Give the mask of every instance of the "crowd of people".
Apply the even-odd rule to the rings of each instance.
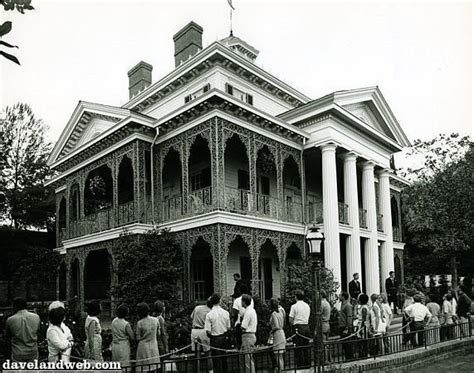
[[[323,342],[329,339],[331,328],[334,334],[333,315],[337,313],[337,332],[340,338],[343,354],[347,360],[388,352],[391,347],[386,336],[398,307],[393,295],[398,286],[391,272],[386,282],[387,294],[364,294],[361,290],[358,274],[354,274],[353,279],[348,285],[349,292],[341,292],[336,303],[331,305],[324,290],[320,290],[321,302],[321,330]],[[192,325],[190,344],[193,351],[198,348],[207,362],[209,371],[218,373],[227,371],[225,356],[231,346],[243,353],[246,371],[255,372],[254,352],[257,340],[258,317],[248,285],[237,276],[231,308],[223,306],[220,295],[214,293],[206,301],[196,305],[191,315]],[[111,346],[112,360],[121,362],[123,367],[134,365],[151,366],[160,362],[160,358],[169,352],[166,323],[163,316],[165,309],[164,302],[158,300],[151,307],[146,303],[139,303],[136,307],[137,320],[134,329],[128,320],[129,306],[122,304],[116,308],[116,316],[111,323],[112,341]],[[402,330],[404,334],[403,343],[414,347],[425,344],[425,329],[433,329],[427,337],[436,342],[452,337],[455,322],[467,322],[470,316],[471,302],[466,289],[462,287],[457,294],[451,292],[445,295],[442,302],[438,302],[433,295],[428,296],[412,291],[408,291],[401,309],[403,316]],[[269,303],[271,314],[268,320],[264,320],[270,328],[268,343],[275,371],[284,371],[284,356],[287,342],[290,338],[295,346],[295,363],[298,368],[310,367],[312,359],[309,344],[316,337],[310,328],[311,307],[305,300],[308,295],[298,289],[288,314],[277,299],[271,299]],[[15,314],[6,321],[6,334],[11,340],[12,361],[31,361],[38,358],[37,334],[40,323],[40,316],[26,310],[27,305],[24,299],[17,298],[14,302]],[[58,300],[49,304],[49,325],[46,335],[48,345],[49,361],[70,361],[74,339],[70,330],[64,323],[66,312],[64,304]],[[101,307],[96,301],[87,304],[87,316],[84,325],[86,339],[82,358],[92,361],[103,361],[102,350],[101,324],[99,318]],[[331,362],[331,352],[326,350],[323,357],[327,362]],[[291,329],[291,336],[285,335],[287,321]],[[136,343],[136,354],[132,356],[132,342]]]

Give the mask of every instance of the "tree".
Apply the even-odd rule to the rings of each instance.
[[[27,104],[19,103],[11,107],[6,107],[0,118],[0,148],[2,155],[1,163],[0,198],[0,209],[4,221],[9,221],[12,226],[17,227],[35,226],[41,228],[49,226],[54,215],[54,199],[52,190],[44,186],[45,182],[50,175],[50,170],[46,162],[51,147],[45,138],[46,127],[41,120],[36,118],[31,108]]]
[[[0,0],[0,5],[2,5],[5,11],[12,11],[16,10],[22,14],[24,14],[26,10],[31,10],[35,9],[31,5],[31,0]],[[6,20],[0,27],[0,38],[10,32],[12,28],[12,22]],[[9,60],[20,65],[19,60],[14,56],[1,50],[0,51],[0,55]],[[18,48],[18,46],[13,45],[1,40],[0,41],[0,46],[4,46],[8,48]]]
[[[171,305],[173,309],[177,309],[181,301],[179,297],[178,286],[183,277],[183,262],[181,252],[168,231],[153,230],[143,235],[122,235],[114,248],[117,264],[118,281],[112,290],[113,296],[128,304],[133,305],[142,302],[152,304],[158,299],[165,301]]]
[[[438,269],[442,268],[447,269],[447,263],[453,277],[453,287],[457,287],[458,271],[458,261],[461,257],[469,260],[473,255],[473,227],[472,223],[474,215],[473,203],[474,197],[474,157],[472,143],[469,147],[469,139],[451,135],[448,140],[455,139],[455,147],[451,149],[446,147],[446,136],[441,136],[431,141],[417,144],[417,148],[427,150],[425,160],[426,169],[417,170],[417,178],[414,183],[403,191],[404,224],[407,248],[411,258],[419,263],[425,271],[429,270],[425,264],[429,264]]]

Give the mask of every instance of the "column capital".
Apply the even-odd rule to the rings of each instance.
[[[388,177],[394,173],[394,171],[388,168],[383,168],[377,171],[377,175],[380,177]]]
[[[344,161],[356,161],[359,156],[359,154],[353,151],[349,151],[345,153],[344,152],[343,157]]]
[[[372,169],[372,171],[375,167],[375,162],[370,160],[366,161],[365,161],[362,163],[363,169]]]
[[[336,148],[337,148],[337,144],[333,142],[327,142],[329,143],[322,144],[320,147],[322,152],[330,151],[335,152]]]

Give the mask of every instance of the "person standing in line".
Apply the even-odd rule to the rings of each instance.
[[[102,340],[101,331],[102,331],[99,319],[98,318],[101,312],[101,307],[99,302],[94,301],[87,304],[87,317],[85,323],[85,329],[86,339],[84,353],[84,357],[89,360],[98,361],[103,361],[102,352]]]
[[[448,293],[443,298],[442,315],[443,313],[441,340],[448,340],[453,337],[454,317],[454,312],[452,304],[452,295]]]
[[[237,346],[236,346],[239,350],[242,343],[242,336],[241,323],[243,316],[245,312],[245,309],[242,304],[242,298],[243,294],[248,294],[249,290],[246,284],[241,284],[239,292],[241,294],[234,300],[232,310],[231,309],[232,321],[234,322],[236,342]],[[253,298],[249,307],[254,307]]]
[[[26,310],[27,304],[23,298],[15,298],[13,302],[13,306],[15,313],[7,319],[5,326],[5,332],[6,336],[11,342],[11,359],[15,362],[29,362],[38,359],[38,354],[37,335],[40,324],[40,317],[36,314]]]
[[[310,315],[310,307],[304,300],[304,292],[298,289],[295,293],[296,303],[291,306],[289,316],[289,321],[297,335],[295,336],[294,340],[296,348],[295,355],[296,364],[298,368],[305,368],[309,367],[311,362],[310,351],[306,346],[308,346],[311,335],[308,323]]]
[[[411,339],[412,346],[415,347],[422,346],[424,343],[424,335],[425,323],[429,324],[432,316],[430,312],[426,306],[421,303],[421,297],[418,295],[414,295],[414,304],[410,305],[405,309],[405,313],[413,320],[411,331],[417,332],[412,334]]]
[[[278,299],[272,298],[270,301],[270,309],[272,312],[270,319],[271,334],[273,338],[273,343],[274,369],[278,372],[282,372],[284,369],[284,352],[286,345],[286,338],[284,330],[285,313],[282,307],[280,307]]]
[[[345,338],[343,344],[344,354],[346,360],[351,360],[353,357],[353,347],[350,341],[352,340],[347,338],[352,334],[353,330],[353,309],[349,299],[349,294],[346,292],[342,292],[339,297],[341,304],[341,308],[339,312],[339,334],[341,338]]]
[[[459,294],[459,299],[457,307],[457,314],[460,324],[460,332],[465,336],[469,335],[469,325],[465,324],[469,322],[470,316],[471,305],[472,301],[466,293],[468,289],[464,286],[461,286],[458,292]]]
[[[388,328],[391,322],[393,314],[390,305],[386,303],[387,299],[386,294],[380,294],[377,298],[376,303],[379,308],[380,312],[380,320],[378,330],[380,334],[381,338],[381,343],[379,343],[380,348],[382,349],[382,353],[387,353],[389,348],[389,343],[387,335]]]
[[[457,315],[457,306],[458,308],[457,296],[456,292],[454,289],[450,289],[448,292],[451,296],[452,298],[450,302],[451,302],[453,310],[453,314],[454,316]]]
[[[147,303],[144,302],[137,305],[137,312],[139,319],[136,326],[136,341],[138,342],[136,354],[137,366],[140,372],[158,369],[160,361],[160,358],[157,340],[160,334],[160,325],[158,319],[149,315],[150,309]],[[156,368],[152,368],[152,364],[156,364]]]
[[[233,276],[233,278],[235,282],[234,289],[233,293],[231,297],[234,299],[235,299],[239,297],[243,294],[241,291],[241,287],[243,284],[243,282],[239,273],[234,273]]]
[[[373,293],[370,298],[371,299],[370,314],[370,329],[369,336],[374,339],[370,341],[369,346],[369,352],[371,355],[375,355],[379,353],[382,347],[380,337],[382,334],[381,330],[383,330],[384,324],[381,317],[381,311],[378,303],[377,302],[378,298],[378,294]]]
[[[120,362],[122,367],[130,366],[131,348],[131,341],[134,341],[134,334],[129,322],[125,319],[129,313],[129,307],[125,304],[120,304],[116,311],[116,316],[113,320],[111,325],[112,335],[112,342],[111,346],[112,356],[112,360]]]
[[[53,362],[60,361],[69,362],[70,360],[71,351],[73,344],[72,336],[70,330],[64,325],[65,309],[62,307],[53,307],[48,314],[50,324],[47,330],[46,337],[48,345],[48,361]]]
[[[441,325],[440,322],[440,311],[441,309],[439,304],[433,301],[433,295],[425,297],[426,306],[430,312],[432,316],[430,322],[426,324],[426,329],[433,329],[428,331],[428,344],[438,343],[440,340],[440,336],[439,329]]]
[[[322,332],[323,342],[328,340],[330,331],[331,306],[327,299],[327,295],[324,289],[320,291],[321,301],[322,324]],[[328,351],[326,358],[328,362],[331,362],[331,354],[329,350]]]
[[[229,312],[220,307],[220,295],[214,293],[209,299],[209,304],[211,308],[210,312],[206,315],[205,322],[205,330],[210,339],[211,354],[215,373],[223,373],[227,370],[225,358],[225,351],[221,351],[228,348],[228,339],[227,334],[231,327]]]
[[[157,300],[154,304],[154,310],[160,326],[160,333],[157,340],[160,356],[168,353],[169,351],[168,343],[169,337],[167,332],[167,328],[165,319],[163,315],[165,310],[165,305],[163,301]]]
[[[358,297],[361,293],[361,285],[359,279],[359,273],[355,273],[353,274],[353,278],[354,279],[349,282],[349,294],[352,300],[355,302],[357,301]]]
[[[245,311],[243,316],[241,325],[242,329],[242,345],[241,349],[245,354],[245,371],[249,371],[251,373],[255,373],[255,366],[252,352],[254,350],[256,341],[257,319],[257,315],[254,308],[250,306],[252,302],[251,296],[247,294],[242,294],[242,306],[244,307]]]
[[[358,322],[357,327],[358,333],[358,337],[362,339],[359,346],[359,357],[368,357],[368,344],[367,339],[369,338],[370,326],[370,309],[368,305],[369,299],[368,295],[361,293],[358,298],[358,302],[360,306],[358,314]]]
[[[388,295],[388,303],[392,308],[392,303],[393,305],[393,312],[396,316],[397,312],[398,292],[398,288],[399,286],[398,281],[395,277],[395,272],[390,270],[389,274],[389,278],[386,279],[385,284],[385,288],[386,292]]]
[[[205,320],[207,315],[211,309],[209,298],[205,304],[200,304],[196,305],[191,315],[192,322],[191,339],[191,350],[195,352],[196,346],[196,342],[201,344],[201,348],[204,354],[208,357],[210,350],[210,340],[205,330]],[[209,356],[207,360],[208,367],[208,371],[213,371],[212,359]]]
[[[403,345],[406,345],[407,343],[410,339],[410,322],[411,324],[410,318],[406,316],[405,309],[409,306],[414,303],[413,298],[415,291],[411,289],[410,289],[408,290],[407,290],[405,298],[402,309],[402,321]]]

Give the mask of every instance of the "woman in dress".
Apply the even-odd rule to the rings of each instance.
[[[116,314],[117,317],[113,320],[111,325],[112,333],[112,344],[111,348],[112,354],[112,360],[121,362],[122,367],[130,366],[130,342],[134,340],[134,335],[131,327],[128,321],[125,320],[129,313],[129,308],[125,304],[121,304],[117,309]]]
[[[47,360],[53,362],[62,360],[69,363],[70,359],[71,349],[73,345],[72,335],[69,328],[63,324],[65,313],[65,309],[62,307],[54,307],[49,312],[49,319],[50,323],[46,335],[47,339],[49,356]]]
[[[158,339],[158,346],[160,355],[167,354],[169,352],[168,341],[168,336],[166,322],[163,315],[165,310],[164,302],[157,300],[154,304],[154,309],[157,320],[158,319],[159,323],[160,335]]]
[[[139,303],[137,306],[137,313],[140,319],[137,323],[136,332],[136,339],[138,343],[136,356],[137,364],[140,368],[139,371],[144,371],[155,370],[159,368],[158,365],[160,361],[157,339],[160,335],[159,322],[157,318],[149,316],[150,309],[147,303]],[[154,367],[152,365],[154,364],[158,364]]]
[[[271,315],[270,321],[271,331],[273,339],[273,350],[276,362],[275,370],[281,373],[284,369],[284,357],[283,357],[286,344],[286,337],[283,329],[284,327],[285,313],[283,309],[279,305],[279,301],[273,297],[270,302],[270,309],[273,311]]]
[[[100,303],[94,301],[89,303],[87,307],[87,317],[85,323],[85,332],[86,338],[84,356],[86,359],[94,361],[103,361],[102,352],[102,345],[101,328],[98,316],[101,312],[101,308]]]
[[[440,314],[441,308],[439,304],[434,301],[434,295],[430,296],[425,297],[426,306],[430,312],[432,316],[429,322],[425,327],[425,329],[431,329],[424,333],[428,335],[427,336],[428,344],[438,343],[440,340],[440,335],[439,331],[440,325]]]

